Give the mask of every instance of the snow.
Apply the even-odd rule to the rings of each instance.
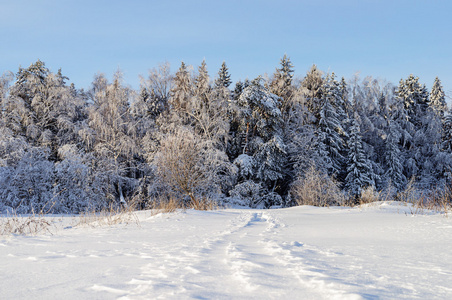
[[[415,214],[412,207],[391,202],[383,202],[355,208],[322,208],[307,206],[269,210],[229,209],[204,212],[189,210],[166,214],[152,215],[150,211],[136,212],[139,222],[112,226],[63,226],[52,235],[26,236],[0,236],[0,290],[2,299],[191,299],[373,299],[377,298],[452,299],[452,219],[442,214],[431,213]],[[70,217],[61,217],[62,222],[70,223]]]

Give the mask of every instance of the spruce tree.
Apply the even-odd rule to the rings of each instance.
[[[401,138],[400,129],[396,122],[389,122],[388,130],[388,134],[385,141],[385,168],[386,170],[384,178],[387,180],[386,185],[390,184],[395,187],[397,191],[401,191],[405,188],[406,182],[406,178],[403,172],[403,168],[404,158],[400,150],[399,142]]]
[[[192,87],[192,83],[188,69],[184,62],[181,62],[181,66],[174,76],[174,80],[173,87],[171,90],[170,105],[177,111],[186,111],[189,107],[190,98],[192,97],[193,93]]]
[[[277,68],[275,74],[274,72],[273,78],[270,84],[270,92],[280,97],[282,101],[281,106],[283,113],[288,109],[289,102],[291,97],[293,93],[292,80],[294,71],[293,66],[290,60],[290,58],[285,55],[281,60],[280,64],[280,68]]]
[[[445,94],[442,87],[441,82],[438,77],[436,77],[430,94],[430,107],[434,110],[435,114],[442,118],[447,110],[447,105],[445,99]]]
[[[451,154],[452,154],[452,114],[448,113],[443,119],[443,123],[442,121],[443,126],[442,145],[442,149],[447,152]]]
[[[207,106],[208,104],[209,97],[210,89],[210,81],[205,60],[203,60],[201,66],[199,66],[198,71],[198,75],[195,79],[195,95],[201,99]]]
[[[364,151],[362,141],[359,124],[357,120],[358,116],[355,114],[350,131],[350,137],[348,143],[347,173],[345,180],[345,189],[349,191],[353,196],[358,197],[363,189],[364,188],[370,186],[374,186],[375,184],[374,176],[371,164]]]
[[[215,81],[216,88],[217,87],[221,87],[228,88],[232,82],[230,78],[230,73],[229,75],[228,69],[225,62],[223,60],[223,62],[220,69],[218,73],[218,77]]]
[[[396,93],[398,98],[404,103],[404,107],[407,112],[409,117],[409,121],[413,124],[418,128],[421,124],[421,120],[427,109],[429,105],[428,93],[425,85],[421,85],[419,82],[419,78],[411,74],[405,81],[401,80],[398,88]]]
[[[321,108],[319,112],[319,121],[317,129],[320,140],[324,145],[330,159],[332,163],[332,167],[329,171],[329,175],[339,176],[341,173],[345,159],[343,155],[343,140],[341,137],[340,132],[343,131],[341,123],[338,118],[338,115],[331,103],[331,97],[325,97],[321,100],[323,101]]]
[[[247,87],[242,92],[237,102],[237,110],[235,113],[234,121],[237,125],[237,132],[235,138],[232,143],[237,145],[241,150],[241,154],[245,154],[252,157],[255,163],[251,178],[254,182],[262,187],[262,201],[267,201],[264,206],[275,205],[274,201],[280,201],[281,197],[272,193],[277,192],[281,194],[286,192],[278,189],[278,183],[285,177],[285,167],[287,159],[287,147],[282,137],[282,115],[279,107],[280,103],[280,98],[267,90],[262,83],[262,78],[258,77]],[[254,202],[254,206],[259,206],[260,204]]]
[[[302,87],[305,97],[306,101],[306,105],[308,109],[313,115],[317,119],[316,124],[318,124],[320,110],[323,104],[322,98],[322,94],[323,90],[324,80],[322,76],[322,71],[318,70],[316,65],[313,65],[306,75],[302,83]]]

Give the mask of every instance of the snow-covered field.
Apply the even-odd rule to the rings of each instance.
[[[79,226],[60,230],[53,235],[0,237],[0,299],[183,299],[187,298],[204,299],[391,299],[398,298],[421,299],[452,299],[452,218],[437,214],[412,215],[409,207],[388,203],[380,203],[360,208],[320,208],[308,206],[274,210],[231,209],[203,212],[191,210],[167,214],[152,215],[148,212],[138,212],[139,224],[119,225],[108,227]]]

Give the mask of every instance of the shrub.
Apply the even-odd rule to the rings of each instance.
[[[291,185],[290,194],[291,199],[295,202],[296,205],[306,205],[323,206],[340,205],[344,204],[344,196],[340,189],[337,181],[325,174],[320,172],[313,167],[311,167],[302,177],[298,179]]]

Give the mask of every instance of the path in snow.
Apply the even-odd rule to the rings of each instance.
[[[0,238],[0,293],[4,299],[76,299],[85,298],[108,299],[192,298],[199,299],[355,299],[394,298],[443,299],[452,298],[452,251],[452,220],[441,215],[418,216],[405,215],[406,208],[383,204],[369,209],[352,209],[301,207],[277,210],[222,210],[210,212],[189,211],[155,216],[140,211],[140,228],[135,225],[98,228],[72,228],[61,231],[53,236]]]

